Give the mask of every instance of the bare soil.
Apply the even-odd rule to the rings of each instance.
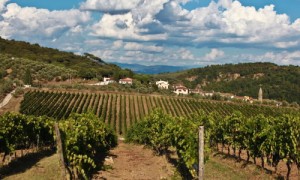
[[[16,97],[18,98],[12,97],[10,101],[5,106],[0,109],[0,115],[4,114],[6,112],[19,112],[20,108],[20,104],[23,99],[23,97]]]
[[[119,145],[114,149],[110,151],[110,157],[112,157],[113,161],[110,166],[106,165],[105,167],[111,167],[106,170],[102,170],[97,173],[93,178],[94,179],[123,180],[131,180],[136,179],[143,180],[170,179],[175,174],[176,168],[171,165],[165,157],[155,155],[152,150],[145,147],[141,145],[129,144],[119,141]]]

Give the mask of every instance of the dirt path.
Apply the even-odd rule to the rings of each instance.
[[[0,108],[4,107],[7,103],[8,105],[8,102],[11,100],[12,96],[12,95],[15,91],[14,89],[12,92],[6,95],[6,96],[0,104]]]
[[[20,106],[21,100],[22,102],[23,97],[16,97],[18,98],[12,97],[10,100],[4,107],[0,108],[0,115],[6,112],[19,112]]]
[[[170,179],[174,175],[175,169],[164,157],[154,155],[152,150],[145,148],[141,145],[127,144],[119,140],[119,145],[115,149],[111,150],[110,158],[111,156],[114,162],[110,164],[112,168],[105,171],[100,171],[95,175],[93,179],[124,180],[138,180],[136,179],[143,180]]]

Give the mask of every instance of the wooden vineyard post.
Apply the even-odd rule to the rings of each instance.
[[[61,166],[62,170],[62,175],[65,180],[66,178],[66,170],[64,158],[62,146],[62,144],[59,128],[57,123],[54,124],[55,130],[56,139],[57,147],[57,151],[59,155],[60,159]]]
[[[199,126],[199,144],[198,148],[199,147],[198,151],[199,155],[198,154],[199,158],[198,173],[199,180],[203,180],[204,178],[204,126]]]

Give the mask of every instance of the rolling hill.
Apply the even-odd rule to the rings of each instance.
[[[89,79],[96,77],[108,76],[112,76],[116,71],[121,71],[121,68],[113,64],[106,63],[102,59],[91,54],[86,53],[83,55],[77,55],[71,52],[66,52],[51,48],[42,47],[37,44],[31,44],[26,42],[20,41],[2,39],[0,36],[0,54],[6,54],[12,56],[12,57],[28,59],[34,61],[42,63],[49,64],[65,68],[71,69],[77,71],[76,75],[79,77]]]
[[[271,63],[263,63],[260,62],[256,63],[229,64],[221,65],[214,65],[201,68],[196,68],[175,73],[167,73],[154,76],[158,79],[163,79],[168,80],[172,83],[181,83],[190,88],[194,88],[198,87],[207,91],[224,92],[231,93],[242,96],[246,95],[257,99],[259,87],[261,86],[263,90],[263,98],[268,99],[284,100],[290,102],[295,102],[300,103],[300,67],[291,65],[289,66],[281,66]]]
[[[14,84],[22,84],[24,81],[25,72],[31,72],[32,79],[33,81],[37,80],[41,82],[56,80],[65,80],[70,77],[74,78],[75,77],[89,79],[96,78],[100,79],[104,76],[113,76],[117,78],[122,77],[131,77],[135,74],[129,70],[124,70],[114,64],[110,64],[103,61],[102,59],[91,54],[86,53],[83,55],[77,55],[73,53],[60,51],[56,49],[43,47],[37,44],[31,44],[23,41],[7,40],[0,37],[0,102],[8,92],[12,91]]]

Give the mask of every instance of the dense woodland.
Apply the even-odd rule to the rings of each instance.
[[[164,74],[157,75],[157,78],[165,78],[172,82],[181,82],[188,87],[191,88],[201,87],[201,89],[208,91],[223,92],[232,93],[236,95],[243,96],[247,95],[257,99],[259,87],[261,86],[264,92],[263,97],[266,99],[284,100],[291,103],[294,102],[300,103],[300,66],[281,66],[271,63],[243,63],[241,64],[236,64],[214,65],[201,68],[197,68],[176,73]]]

